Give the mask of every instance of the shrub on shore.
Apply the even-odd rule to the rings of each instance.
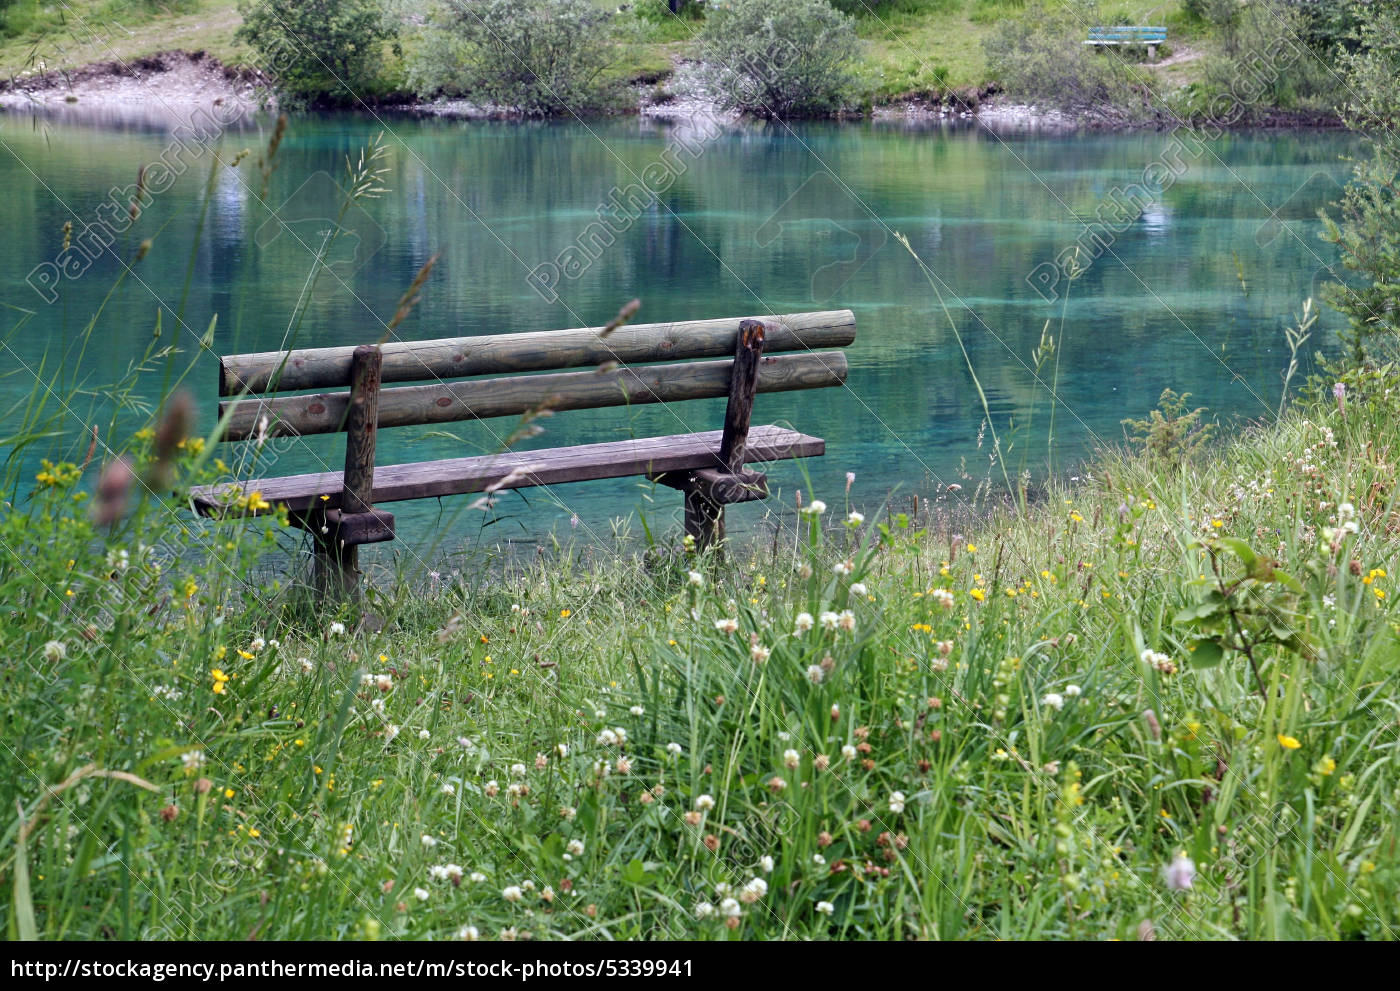
[[[385,45],[397,31],[386,15],[382,0],[308,0],[291,4],[275,4],[268,0],[245,0],[239,8],[243,21],[236,34],[237,39],[251,46],[259,56],[259,67],[276,80],[279,93],[285,102],[357,106],[365,99],[376,95],[384,85],[380,75]]]
[[[621,95],[615,83],[604,74],[618,55],[608,15],[589,0],[440,0],[431,12],[409,71],[410,86],[422,95],[459,95],[529,115],[544,116],[594,112],[617,107]]]
[[[1032,4],[1019,16],[1001,19],[983,44],[991,72],[1008,96],[1018,100],[1066,111],[1135,116],[1143,112],[1142,100],[1134,94],[1134,82],[1141,82],[1141,75],[1117,52],[1101,53],[1083,44],[1087,28],[1095,20],[1087,5],[1079,2],[1067,5]]]
[[[702,78],[713,95],[724,105],[756,116],[775,118],[831,115],[853,101],[857,77],[854,69],[860,48],[850,18],[833,8],[824,0],[800,0],[776,5],[766,0],[734,0],[709,11],[701,39]]]

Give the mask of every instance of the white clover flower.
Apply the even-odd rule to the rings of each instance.
[[[263,650],[266,645],[266,641],[261,637],[255,637],[250,644],[249,647],[250,652],[255,653],[255,654]]]
[[[893,813],[899,814],[905,812],[906,796],[901,791],[895,791],[890,795],[889,802],[889,810]]]
[[[314,670],[314,666],[311,660],[307,657],[301,657],[296,660],[303,674],[309,674]]]
[[[816,903],[815,909],[819,914],[830,915],[834,914],[834,904],[828,901],[820,901]]]
[[[694,805],[695,809],[703,812],[713,809],[716,803],[714,797],[708,794],[702,794],[696,798]]]
[[[483,873],[479,871],[473,871],[469,876],[469,880],[474,883],[482,883],[487,880],[487,876]]]
[[[585,851],[585,845],[580,839],[571,839],[566,846],[566,852],[570,855],[575,857],[582,856]]]
[[[461,869],[456,865],[448,865],[434,865],[429,868],[429,876],[431,880],[440,881],[444,881],[461,877]]]
[[[488,797],[496,797],[500,791],[500,786],[497,780],[493,779],[487,781],[483,787],[483,793]]]
[[[1168,888],[1175,891],[1191,890],[1196,874],[1194,862],[1183,853],[1179,853],[1166,869],[1165,877]]]
[[[625,775],[630,773],[631,767],[631,761],[625,756],[620,756],[616,762],[617,773]]]
[[[438,840],[434,837],[428,834],[421,834],[421,843],[423,847],[430,849],[438,845]]]
[[[801,634],[811,630],[815,624],[813,618],[808,612],[803,612],[798,614],[794,622],[796,634]]]
[[[331,636],[340,636],[345,634],[346,629],[343,623],[337,621],[330,624],[328,630],[328,634]]]
[[[1057,711],[1062,710],[1065,703],[1065,699],[1061,694],[1055,693],[1048,693],[1041,698],[1041,704],[1049,708]]]
[[[527,773],[527,767],[522,763],[515,763],[510,766],[510,773],[513,777],[520,778],[524,778]]]
[[[760,858],[760,867],[764,873],[771,873],[775,866],[774,858],[770,855],[765,855]]]
[[[865,519],[864,515],[857,511],[851,511],[848,515],[845,522],[847,526],[854,528],[858,527],[864,523]]]
[[[615,746],[618,742],[618,738],[614,731],[605,727],[598,735],[596,739],[597,744],[601,746]]]
[[[480,937],[480,931],[476,926],[468,925],[463,925],[457,932],[458,939],[464,941],[477,941]]]
[[[643,706],[639,705],[635,705],[629,708],[630,714],[635,717],[639,717],[643,715],[645,711]]]
[[[750,904],[766,895],[768,891],[768,883],[761,878],[755,877],[746,882],[741,891],[741,899]]]
[[[824,677],[825,673],[820,665],[813,664],[808,667],[806,673],[807,679],[814,684],[820,684]]]
[[[815,517],[820,515],[826,511],[827,507],[823,501],[819,500],[814,500],[809,504],[801,509],[801,513],[804,515]]]
[[[751,646],[750,652],[752,660],[756,663],[762,664],[767,662],[771,655],[771,649],[760,643],[756,643]]]
[[[785,767],[791,770],[797,769],[800,765],[801,758],[798,751],[790,748],[784,751],[783,758],[783,762]]]
[[[813,864],[817,866],[825,866],[827,862],[825,857],[820,854],[814,854],[812,858]]]
[[[679,743],[671,742],[666,745],[666,749],[669,754],[673,756],[679,756],[682,751],[682,747]]]
[[[400,732],[400,726],[395,724],[391,724],[386,727],[385,734],[385,742],[392,742]]]
[[[716,911],[714,905],[707,901],[698,903],[695,907],[694,912],[697,919],[704,919],[713,915]]]
[[[704,577],[700,572],[694,571],[688,571],[687,576],[687,581],[690,586],[698,588],[703,586],[704,582]]]
[[[839,620],[837,613],[830,611],[823,611],[819,617],[819,622],[823,630],[830,631],[836,631]]]
[[[430,731],[425,728],[419,731],[418,736],[421,741],[428,741],[431,737]]]
[[[518,903],[523,899],[523,892],[520,886],[512,885],[504,888],[502,892],[502,896],[507,902]]]
[[[417,887],[414,890],[414,894],[417,899],[421,901],[426,901],[430,898],[430,893],[427,888]]]
[[[736,619],[730,617],[726,617],[714,621],[714,626],[716,630],[727,635],[735,633],[738,629],[739,625]]]
[[[722,900],[718,910],[727,918],[739,918],[743,912],[739,902],[731,896]]]
[[[444,783],[440,789],[442,794],[450,797],[456,795],[455,787],[452,783]]]
[[[1068,684],[1064,690],[1064,695],[1070,698],[1079,697],[1082,693],[1082,687],[1076,684]]]
[[[857,750],[854,745],[846,744],[841,749],[841,754],[844,760],[852,761],[857,758]]]
[[[864,597],[868,594],[868,589],[866,585],[860,582],[851,584],[850,589],[851,596]]]
[[[853,571],[853,565],[847,561],[839,561],[833,565],[833,572],[839,577],[844,577]]]
[[[837,618],[837,624],[839,629],[848,633],[854,633],[856,622],[854,614],[851,610],[847,609],[842,611]]]
[[[186,771],[192,771],[197,770],[205,764],[205,756],[202,750],[193,750],[184,752],[181,756],[182,765]]]
[[[934,590],[931,594],[941,607],[945,609],[951,609],[955,603],[954,595],[949,589],[939,588]]]

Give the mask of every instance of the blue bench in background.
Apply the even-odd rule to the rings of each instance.
[[[1097,26],[1089,28],[1089,37],[1083,44],[1094,46],[1129,46],[1146,47],[1150,59],[1155,60],[1157,47],[1166,42],[1166,28],[1149,26],[1116,26]]]

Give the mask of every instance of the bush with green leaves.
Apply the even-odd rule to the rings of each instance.
[[[770,0],[734,0],[709,12],[701,42],[702,80],[723,105],[757,116],[775,118],[831,115],[852,101],[857,82],[856,63],[860,47],[850,18],[822,0],[799,0],[775,6]]]
[[[1201,421],[1206,408],[1188,409],[1187,404],[1191,394],[1165,389],[1161,395],[1157,409],[1151,410],[1147,419],[1125,418],[1122,423],[1132,440],[1141,450],[1147,460],[1162,469],[1174,471],[1199,454],[1211,439],[1215,426]]]
[[[1400,7],[1366,6],[1367,18],[1359,36],[1362,47],[1344,60],[1349,101],[1343,112],[1349,125],[1372,136],[1371,155],[1356,163],[1353,177],[1341,200],[1339,217],[1325,217],[1324,238],[1340,247],[1342,265],[1355,277],[1329,286],[1325,293],[1328,304],[1348,317],[1349,326],[1342,336],[1353,365],[1360,365],[1372,358],[1379,342],[1393,351],[1400,340],[1400,140],[1394,131],[1400,120],[1400,92],[1393,81],[1400,76]]]
[[[1206,7],[1206,18],[1219,40],[1221,52],[1206,59],[1203,86],[1212,93],[1226,94],[1242,116],[1269,110],[1327,110],[1333,107],[1337,90],[1336,72],[1323,63],[1326,52],[1314,50],[1308,12],[1300,6],[1280,0],[1265,0],[1245,5],[1217,0]]]
[[[990,69],[1006,93],[1015,99],[1069,111],[1094,111],[1103,114],[1140,114],[1142,100],[1133,93],[1134,71],[1117,52],[1101,53],[1084,44],[1087,24],[1098,23],[1092,5],[1054,5],[1029,4],[1022,16],[1003,19],[983,43]]]
[[[275,4],[264,0],[239,4],[243,22],[235,37],[253,48],[259,57],[259,67],[274,78],[281,99],[295,103],[352,106],[385,87],[380,74],[384,44],[396,35],[393,24],[386,18],[382,0],[307,0],[293,4]]]
[[[418,50],[409,65],[409,85],[423,96],[446,95],[464,96],[535,117],[612,109],[619,105],[619,85],[605,74],[617,57],[609,14],[587,0],[444,0],[431,10]]]

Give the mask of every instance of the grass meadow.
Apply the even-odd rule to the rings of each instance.
[[[921,517],[848,515],[845,492],[815,493],[780,540],[703,558],[676,541],[640,556],[569,551],[472,580],[405,576],[372,584],[363,602],[317,607],[295,594],[294,573],[270,579],[255,563],[279,538],[276,516],[195,526],[178,501],[153,495],[217,471],[213,445],[171,429],[169,411],[131,440],[131,494],[116,523],[100,458],[45,464],[37,479],[12,477],[0,520],[4,739],[0,871],[8,936],[131,938],[1385,938],[1397,924],[1397,633],[1392,574],[1400,398],[1385,374],[1352,374],[1343,386],[1186,464],[1161,454],[1107,454],[1078,482],[1020,509],[990,510],[955,534],[936,502]]]

